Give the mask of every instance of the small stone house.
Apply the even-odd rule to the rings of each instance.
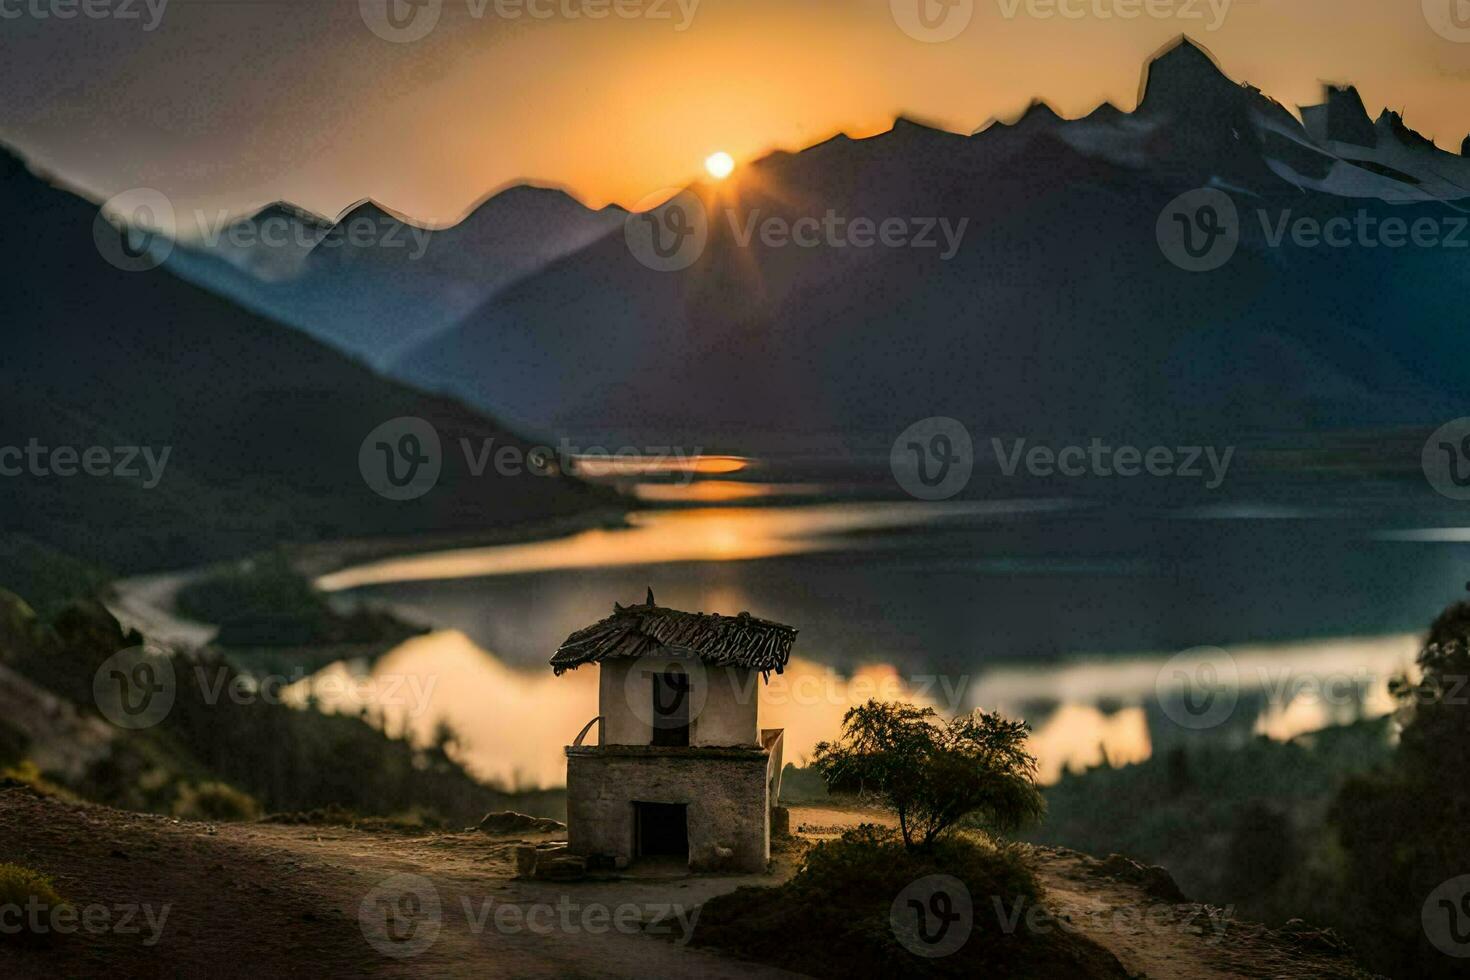
[[[568,850],[587,859],[589,867],[622,867],[646,857],[685,861],[691,870],[763,872],[769,860],[772,810],[779,800],[783,730],[758,730],[759,683],[785,667],[798,630],[741,613],[733,616],[687,612],[656,606],[651,589],[643,605],[615,606],[612,616],[569,635],[550,662],[556,674],[592,663],[599,669],[599,712],[567,748]],[[595,725],[598,745],[583,744]]]

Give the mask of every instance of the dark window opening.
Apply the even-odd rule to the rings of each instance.
[[[676,804],[634,802],[635,813],[636,857],[675,857],[688,860],[687,804]]]
[[[679,670],[652,674],[652,686],[653,721],[652,744],[656,746],[689,746],[690,702],[690,676]]]

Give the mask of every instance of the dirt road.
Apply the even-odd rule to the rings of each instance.
[[[22,977],[102,975],[126,977],[517,977],[776,977],[790,974],[716,955],[686,944],[701,902],[745,884],[774,885],[792,872],[792,853],[779,854],[766,875],[724,876],[647,872],[620,878],[557,884],[514,878],[514,840],[474,832],[407,835],[317,826],[197,823],[52,800],[15,787],[0,789],[0,858],[48,873],[78,916],[69,933],[60,928],[37,944],[0,936],[0,975]],[[1322,935],[1276,933],[1196,904],[1172,899],[1089,856],[1040,848],[1035,857],[1055,927],[1076,928],[1110,950],[1136,976],[1171,978],[1362,976]],[[809,838],[824,838],[874,814],[797,807],[791,817]],[[977,929],[995,911],[976,906]]]

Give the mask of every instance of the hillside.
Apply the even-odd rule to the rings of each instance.
[[[515,879],[512,839],[470,832],[409,835],[307,826],[182,822],[39,798],[24,789],[0,789],[0,862],[18,862],[53,875],[58,893],[76,905],[143,905],[163,927],[153,932],[140,914],[138,935],[52,936],[52,942],[15,949],[15,963],[26,974],[76,975],[103,963],[129,974],[173,973],[224,976],[403,976],[483,977],[645,976],[774,977],[793,975],[688,945],[687,923],[697,928],[700,904],[743,885],[776,885],[791,873],[789,848],[765,876],[630,876],[566,884]],[[1095,967],[1070,971],[1077,978],[1125,976],[1212,978],[1275,976],[1366,977],[1329,935],[1310,930],[1273,931],[1186,900],[1163,898],[1130,877],[1128,862],[1101,862],[1073,852],[1040,849],[1032,856],[1051,911],[1100,951]],[[409,918],[397,945],[366,925],[375,888],[393,887],[392,875],[404,875],[434,901],[398,909]],[[624,912],[626,928],[586,928],[582,912],[596,908]],[[213,914],[221,894],[238,898],[238,913],[225,920]],[[572,909],[571,927],[558,927],[558,909]],[[792,825],[826,815],[796,810]],[[822,937],[793,937],[794,941],[822,942]]]
[[[248,552],[274,543],[438,531],[476,531],[567,514],[612,502],[606,493],[560,477],[473,475],[460,446],[464,439],[479,453],[485,444],[529,447],[495,422],[450,398],[429,395],[389,380],[297,330],[263,318],[163,270],[125,271],[104,260],[93,238],[97,207],[33,175],[21,160],[0,150],[0,261],[7,272],[0,313],[7,326],[0,366],[0,409],[8,434],[0,443],[24,452],[33,443],[46,449],[106,447],[121,468],[126,446],[147,449],[130,455],[132,475],[56,475],[45,456],[42,473],[25,463],[25,476],[0,480],[0,503],[9,533],[26,535],[41,548],[84,557],[119,572],[175,567]],[[388,500],[370,490],[359,468],[359,449],[373,427],[401,415],[423,418],[437,430],[443,449],[443,471],[435,488],[412,502]]]

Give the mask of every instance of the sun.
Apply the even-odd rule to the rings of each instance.
[[[723,150],[709,155],[704,161],[706,169],[710,175],[716,179],[722,180],[730,175],[733,171],[735,163],[731,155]]]

